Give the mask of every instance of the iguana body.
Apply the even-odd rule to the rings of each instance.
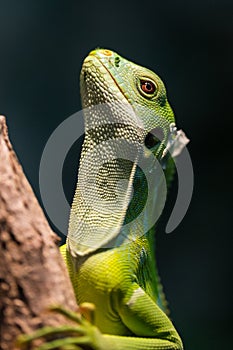
[[[67,244],[60,248],[67,265],[78,303],[90,302],[96,305],[95,324],[103,334],[101,345],[92,346],[97,349],[123,349],[127,350],[148,349],[183,349],[182,343],[178,334],[167,315],[155,262],[154,227],[149,227],[145,230],[146,224],[156,210],[160,195],[155,181],[153,200],[142,214],[140,220],[126,229],[125,224],[135,220],[135,211],[141,213],[148,194],[145,177],[137,166],[137,153],[133,162],[113,159],[118,147],[111,155],[111,160],[103,161],[103,166],[97,175],[98,196],[110,206],[119,199],[116,210],[111,215],[111,210],[98,210],[95,202],[92,209],[92,200],[96,201],[95,194],[90,191],[90,197],[86,198],[82,186],[83,179],[81,172],[90,153],[96,146],[101,147],[100,156],[104,158],[104,152],[109,152],[108,140],[126,140],[136,143],[136,147],[140,153],[140,144],[143,148],[143,157],[147,158],[147,152],[143,144],[147,141],[152,152],[160,160],[169,136],[169,125],[174,124],[174,115],[168,103],[164,86],[159,77],[147,69],[130,62],[110,50],[95,50],[85,59],[81,74],[81,92],[83,107],[86,108],[107,103],[115,107],[110,107],[111,118],[106,120],[108,112],[101,110],[86,112],[86,130],[80,165],[80,175],[72,207]],[[172,173],[171,159],[163,157],[164,161],[166,180],[170,181]],[[148,133],[159,126],[162,131],[161,143],[152,135],[148,142]],[[116,189],[117,181],[127,180],[127,186]],[[88,178],[95,164],[95,157],[90,159]],[[154,172],[155,164],[151,164],[150,172]]]

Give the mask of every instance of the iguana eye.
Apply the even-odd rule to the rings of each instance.
[[[157,93],[158,88],[155,82],[149,78],[145,77],[141,77],[137,79],[137,86],[138,90],[142,96],[143,96],[149,99],[153,98]]]
[[[140,84],[142,91],[146,93],[147,94],[153,94],[155,92],[156,88],[155,84],[152,82],[148,80],[140,80]]]

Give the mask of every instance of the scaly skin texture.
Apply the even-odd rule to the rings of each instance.
[[[95,349],[123,349],[127,350],[148,349],[183,349],[182,341],[166,313],[166,307],[156,267],[155,256],[154,227],[150,228],[142,235],[146,223],[158,206],[160,194],[157,189],[160,184],[155,182],[154,199],[136,224],[127,230],[124,224],[135,218],[135,211],[146,202],[147,191],[145,178],[137,165],[137,156],[133,162],[115,161],[107,163],[100,176],[99,187],[101,196],[110,203],[116,193],[107,185],[105,180],[114,181],[109,185],[115,185],[116,181],[125,177],[128,183],[124,191],[119,190],[122,201],[115,215],[98,213],[98,209],[93,209],[82,193],[80,182],[77,187],[72,206],[67,244],[61,247],[61,252],[67,265],[78,303],[90,302],[96,305],[95,324],[101,332],[91,346]],[[104,111],[87,113],[85,119],[86,130],[80,165],[81,170],[89,150],[94,148],[102,142],[119,136],[124,139],[137,142],[141,145],[148,141],[148,133],[153,129],[160,127],[163,133],[161,142],[151,135],[148,147],[160,161],[169,133],[169,125],[175,122],[172,110],[167,100],[165,86],[156,74],[121,57],[112,51],[99,49],[91,52],[84,62],[81,74],[81,95],[84,108],[106,103],[121,103],[114,107],[112,117],[115,121],[114,126],[110,126]],[[171,160],[168,156],[163,162],[167,183],[171,180],[173,169]],[[107,126],[99,127],[98,121],[106,121]],[[144,85],[149,81],[156,88],[150,92],[151,85]],[[89,175],[94,170],[90,164]],[[146,159],[147,153],[146,147],[143,152]],[[127,107],[131,107],[131,112],[127,113]],[[130,203],[133,187],[134,193]],[[108,149],[102,149],[103,154]],[[153,171],[153,163],[150,170]],[[105,231],[100,230],[104,227]]]

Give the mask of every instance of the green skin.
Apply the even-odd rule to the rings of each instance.
[[[95,315],[95,326],[83,319],[77,318],[78,325],[76,330],[79,337],[65,338],[61,340],[44,344],[40,349],[51,349],[61,345],[65,349],[81,349],[83,344],[97,350],[110,349],[114,350],[121,349],[130,350],[145,349],[149,350],[156,349],[183,349],[182,342],[170,319],[166,314],[166,303],[162,291],[156,267],[154,234],[156,229],[152,228],[147,233],[126,244],[123,239],[120,245],[106,249],[103,245],[96,249],[79,251],[68,234],[67,244],[63,245],[60,249],[66,263],[74,289],[78,305],[87,302],[92,303],[96,306]],[[151,147],[151,151],[160,159],[168,136],[167,124],[174,123],[174,115],[167,99],[164,84],[156,74],[121,57],[117,54],[108,50],[99,49],[91,52],[84,62],[81,74],[81,93],[83,106],[86,107],[103,102],[120,101],[131,105],[142,121],[145,135],[156,126],[163,128],[164,139]],[[145,196],[145,180],[138,169],[134,173],[135,202]],[[165,174],[167,182],[170,183],[173,172],[173,165],[171,159],[167,156]],[[70,231],[74,220],[79,194],[76,192],[71,212],[70,223]],[[103,100],[93,100],[97,97],[90,95],[97,85],[99,92],[98,96],[102,96],[101,91],[105,90],[107,98]],[[142,89],[144,80],[154,83],[156,90],[151,93]],[[123,218],[123,222],[127,222],[133,214],[134,206],[130,205]],[[92,85],[89,91],[87,75],[93,75],[96,86]],[[142,228],[145,221],[151,213],[145,212],[139,224]],[[76,317],[61,308],[57,312],[66,313],[69,318]],[[151,113],[145,115],[140,108],[145,106]],[[41,330],[31,336],[30,341],[41,335]],[[158,115],[159,125],[155,125],[152,116]],[[58,331],[48,329],[43,334],[50,334]],[[154,210],[156,202],[149,209]],[[111,86],[111,91],[107,88]]]

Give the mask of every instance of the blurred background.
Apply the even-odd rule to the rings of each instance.
[[[233,2],[228,0],[164,1],[143,2],[139,1],[60,1],[0,0],[0,114],[6,115],[11,140],[26,174],[39,200],[39,167],[41,154],[50,135],[59,124],[69,116],[81,109],[79,93],[79,75],[82,61],[91,49],[98,47],[113,49],[124,57],[157,72],[166,84],[170,102],[175,112],[178,126],[184,130],[191,141],[188,147],[193,161],[195,184],[192,202],[184,219],[172,234],[163,233],[174,199],[170,200],[165,216],[161,221],[158,236],[158,263],[161,277],[170,307],[172,318],[182,337],[187,350],[199,350],[230,349],[232,345],[232,231],[230,217],[232,178],[231,163],[232,116],[233,38]],[[67,158],[63,179],[67,197],[71,201],[76,181],[78,144],[73,154]],[[172,190],[170,198],[176,193]]]

